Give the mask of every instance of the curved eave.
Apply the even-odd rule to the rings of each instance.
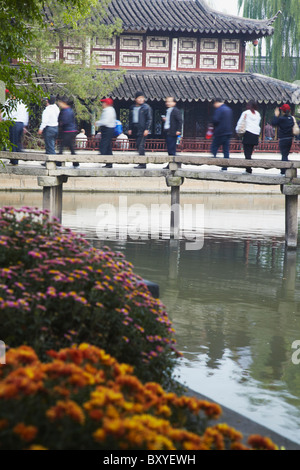
[[[132,100],[134,93],[137,88],[142,89],[149,101],[160,101],[166,96],[174,96],[178,101],[185,102],[212,102],[215,97],[221,94],[226,102],[246,104],[249,100],[254,99],[261,104],[280,104],[285,102],[291,104],[300,104],[300,87],[295,85],[258,74],[244,73],[226,73],[214,72],[210,73],[182,72],[174,72],[128,71],[124,77],[124,82],[117,87],[112,94],[114,99],[121,99],[127,101]]]
[[[124,32],[129,31],[145,32],[145,31],[161,33],[160,32],[171,32],[189,33],[210,35],[236,35],[243,36],[243,38],[250,37],[255,37],[256,38],[270,36],[274,34],[274,28],[270,27],[262,30],[256,28],[250,29],[223,29],[209,28],[211,29],[203,28],[185,27],[185,28],[177,26],[165,26],[147,25],[147,27],[135,24],[126,24],[122,23],[122,28]]]
[[[112,0],[106,10],[107,14],[104,20],[105,24],[112,24],[117,17],[122,21],[124,30],[167,32],[195,33],[253,36],[261,37],[273,34],[273,30],[272,25],[277,18],[278,14],[270,19],[262,20],[249,19],[241,17],[220,13],[210,8],[201,0]]]

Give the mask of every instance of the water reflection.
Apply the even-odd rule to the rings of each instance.
[[[110,241],[98,239],[96,233],[97,220],[95,216],[99,202],[118,204],[118,195],[65,194],[64,199],[63,224],[86,234],[95,248],[109,244],[113,250],[122,250],[140,275],[159,284],[161,297],[174,324],[178,346],[184,356],[178,370],[182,380],[193,389],[237,411],[299,443],[300,411],[300,367],[291,362],[293,340],[300,340],[300,327],[299,252],[285,251],[284,242],[284,200],[275,196],[249,196],[247,200],[243,197],[219,196],[182,196],[183,201],[205,203],[205,246],[199,251],[186,251],[185,240],[120,240]],[[129,203],[141,202],[145,204],[167,202],[169,197],[130,195]],[[16,195],[8,194],[9,203],[16,206],[29,205],[38,198],[38,194],[32,194],[18,202]]]

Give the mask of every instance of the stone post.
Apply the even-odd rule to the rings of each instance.
[[[171,187],[171,204],[170,227],[170,237],[178,239],[179,238],[180,222],[180,186],[184,183],[184,178],[180,177],[172,176],[166,176],[166,183],[168,187]],[[169,166],[172,171],[174,166],[178,167],[176,163],[170,163]]]
[[[297,249],[298,229],[298,196],[300,189],[298,185],[286,184],[282,186],[281,190],[285,197],[285,237],[286,245],[287,249]],[[297,176],[297,170],[293,168],[286,170],[286,177],[290,177],[291,179]]]
[[[44,177],[38,177],[38,185],[43,187],[43,209],[49,210],[50,214],[50,219],[57,218],[61,223],[62,217],[62,199],[63,183],[67,181],[67,176],[62,176],[54,177],[46,176]]]

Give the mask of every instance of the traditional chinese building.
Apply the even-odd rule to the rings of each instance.
[[[260,20],[248,19],[216,12],[207,6],[203,0],[112,0],[107,9],[107,15],[104,21],[108,25],[120,18],[123,24],[123,32],[120,36],[103,40],[95,39],[91,46],[91,55],[100,68],[111,69],[127,69],[123,83],[112,92],[117,112],[126,130],[128,119],[129,107],[137,90],[142,90],[153,110],[153,124],[152,137],[159,138],[162,134],[161,114],[165,113],[164,100],[166,96],[175,96],[184,117],[183,137],[188,138],[200,138],[204,136],[212,114],[212,100],[219,95],[232,107],[236,122],[246,102],[252,99],[258,100],[264,120],[268,109],[284,102],[294,105],[299,103],[299,93],[294,85],[254,73],[245,73],[245,50],[247,42],[257,43],[259,39],[272,35],[274,31],[272,26],[278,15],[270,19]],[[63,59],[68,63],[76,63],[79,55],[71,44],[61,44],[58,50],[53,51],[53,60]]]

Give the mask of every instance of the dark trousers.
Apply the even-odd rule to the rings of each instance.
[[[45,143],[45,148],[46,154],[48,154],[52,155],[56,153],[55,150],[55,144],[58,134],[58,126],[46,126],[43,131],[43,135]]]
[[[253,153],[254,147],[254,145],[252,144],[243,144],[244,154],[246,159],[251,159]],[[248,167],[247,169],[246,167],[246,172],[248,173],[252,173],[252,169]]]
[[[279,147],[282,157],[282,161],[288,161],[288,157],[290,152],[293,141],[293,137],[289,138],[290,137],[286,138],[279,139]],[[285,174],[285,169],[282,169],[280,173]]]
[[[111,128],[103,126],[102,128],[101,126],[101,138],[99,146],[99,150],[101,155],[112,155],[112,139],[114,136],[114,128]]]
[[[142,134],[140,130],[137,130],[137,126],[134,126],[132,133],[133,138],[135,138],[136,142],[136,147],[139,154],[140,155],[145,155],[145,149],[146,135],[145,137],[142,131]]]
[[[217,154],[220,147],[222,147],[223,151],[224,158],[229,158],[229,151],[230,135],[225,135],[221,136],[214,136],[211,146],[211,152],[215,158]],[[227,167],[223,167],[222,170],[227,170]]]
[[[176,155],[176,150],[177,136],[166,135],[166,140],[167,150],[169,155],[174,156]]]
[[[75,154],[75,148],[74,150],[75,145],[75,142],[76,132],[62,132],[61,135],[61,139],[59,151],[59,154],[62,154],[65,147],[69,148],[71,152],[71,154]]]
[[[24,129],[24,125],[23,122],[16,122],[11,126],[9,128],[9,138],[12,145],[12,152],[22,152],[22,138]],[[13,164],[17,164],[18,163],[18,159],[12,159],[9,161]]]

